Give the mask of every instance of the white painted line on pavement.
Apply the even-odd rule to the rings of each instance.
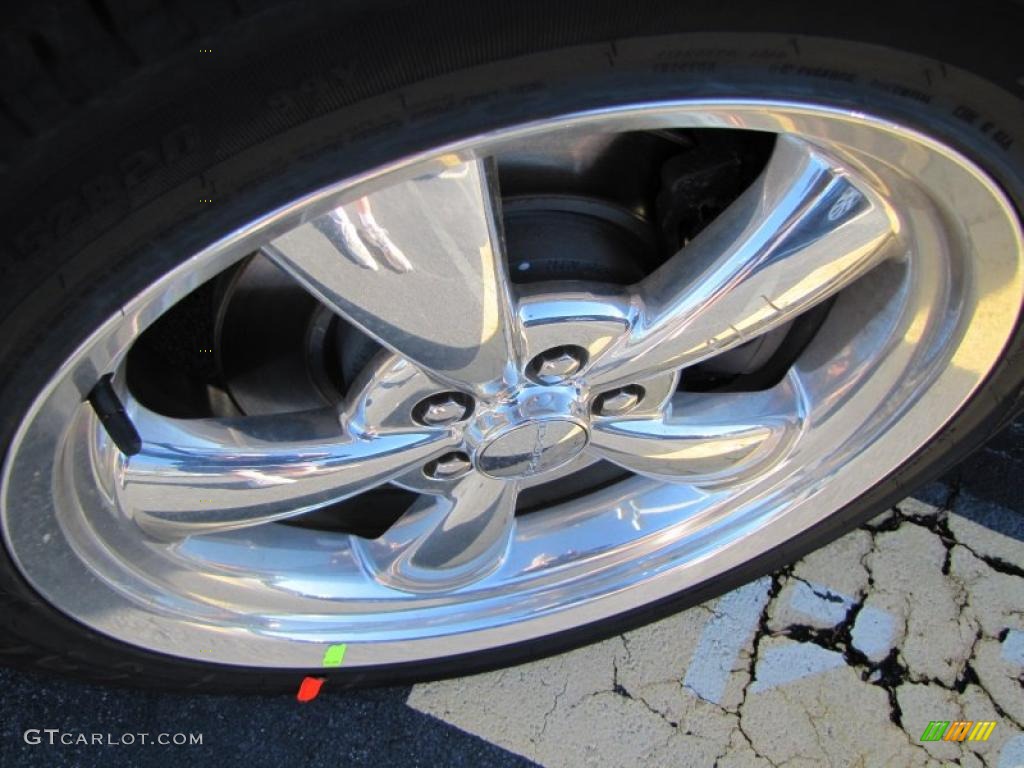
[[[738,654],[755,630],[768,598],[771,581],[768,577],[763,577],[723,596],[714,608],[715,614],[706,624],[682,684],[704,699],[713,703],[720,703]]]

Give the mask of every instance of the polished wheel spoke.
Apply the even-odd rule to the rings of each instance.
[[[504,558],[514,530],[517,484],[472,472],[459,479],[451,481],[438,493],[425,494],[382,536],[374,540],[359,540],[357,545],[369,570],[376,579],[397,588],[413,592],[450,590],[477,580],[494,571]]]
[[[592,425],[590,452],[640,474],[658,479],[699,484],[736,483],[753,477],[782,458],[792,446],[800,433],[801,421],[792,390],[785,382],[774,389],[762,392],[722,394],[678,393],[661,414],[630,418],[598,418]]]
[[[780,136],[768,166],[756,182],[692,242],[637,286],[635,317],[628,332],[592,368],[587,378],[596,385],[623,382],[652,372],[682,368],[724,352],[790,320],[853,282],[884,258],[899,253],[899,223],[890,207],[872,191],[854,185],[844,169],[800,140]]]
[[[511,302],[493,176],[484,161],[459,162],[453,158],[445,170],[421,175],[345,204],[283,235],[264,247],[264,252],[334,310],[385,345],[447,382],[481,396],[503,391],[516,381],[521,340]]]
[[[458,439],[447,429],[394,430],[365,435],[343,431],[332,411],[227,419],[170,419],[137,407],[132,409],[133,421],[142,439],[141,451],[129,457],[119,453],[116,492],[119,507],[142,527],[155,535],[172,538],[244,527],[286,518],[361,493],[449,450]]]

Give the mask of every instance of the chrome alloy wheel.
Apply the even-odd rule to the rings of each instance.
[[[1022,234],[1015,213],[996,185],[965,157],[919,133],[871,117],[807,104],[717,101],[637,105],[553,119],[459,142],[319,191],[213,244],[147,289],[87,340],[41,393],[16,435],[3,476],[2,516],[8,546],[30,584],[65,613],[120,640],[183,657],[254,666],[316,667],[326,644],[349,643],[346,665],[359,666],[444,657],[543,636],[608,617],[714,578],[793,537],[854,500],[904,462],[958,412],[996,363],[1016,322],[1024,293]],[[680,128],[746,129],[778,134],[768,165],[752,185],[687,246],[639,282],[626,286],[566,281],[513,286],[508,277],[495,158],[556,133],[565,141],[625,131],[666,131]],[[149,409],[125,385],[125,357],[143,330],[200,284],[258,249],[327,306],[386,347],[365,368],[337,408],[259,415],[174,419]],[[819,328],[779,382],[756,392],[698,392],[678,387],[689,371],[779,327],[826,301],[834,302]],[[420,494],[414,505],[376,539],[277,523],[389,482]],[[592,467],[596,461],[614,462],[633,476],[528,515],[515,515],[517,493]],[[367,208],[411,212],[388,223],[390,233],[352,230]]]

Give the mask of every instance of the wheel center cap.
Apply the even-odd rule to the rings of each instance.
[[[577,456],[587,443],[587,431],[577,423],[566,419],[550,418],[523,423],[499,434],[483,446],[476,456],[477,467],[482,473],[499,478],[525,478],[555,469],[565,464]]]

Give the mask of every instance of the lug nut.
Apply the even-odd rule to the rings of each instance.
[[[558,384],[578,372],[584,365],[586,358],[586,351],[579,347],[571,346],[562,346],[553,348],[539,354],[531,362],[528,368],[529,373],[532,378],[540,383],[549,385]]]
[[[413,415],[414,419],[422,424],[429,426],[444,426],[456,423],[463,420],[469,416],[472,410],[472,400],[465,395],[457,392],[444,392],[430,397],[422,401],[414,408]]]
[[[596,414],[602,416],[621,416],[636,408],[642,399],[645,391],[637,385],[630,385],[625,387],[602,394],[596,398],[593,409]]]
[[[448,480],[456,478],[471,470],[471,461],[465,453],[459,452],[451,452],[427,464],[424,468],[424,474],[428,477],[438,480]]]

